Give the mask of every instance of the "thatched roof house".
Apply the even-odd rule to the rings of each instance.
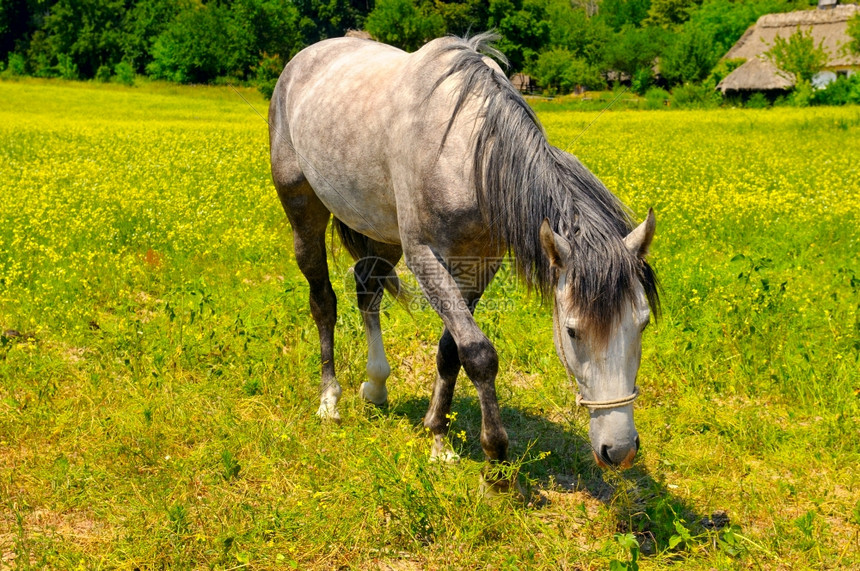
[[[372,39],[372,37],[367,31],[361,30],[350,29],[346,31],[345,37],[364,39]]]
[[[531,77],[524,73],[515,73],[510,79],[514,87],[522,93],[533,93],[535,90],[535,83]]]
[[[724,93],[728,91],[759,91],[792,89],[795,82],[794,77],[781,71],[764,55],[772,46],[777,35],[787,39],[800,27],[804,31],[809,30],[817,46],[822,43],[829,57],[825,70],[833,74],[860,69],[860,56],[848,52],[844,47],[851,40],[846,31],[848,21],[860,12],[860,5],[848,4],[825,9],[766,15],[759,18],[755,25],[750,27],[726,55],[726,59],[744,58],[745,62],[722,80],[717,87]]]

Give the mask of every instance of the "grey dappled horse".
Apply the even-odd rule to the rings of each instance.
[[[377,405],[387,402],[386,380],[390,372],[381,337],[379,306],[383,288],[397,288],[394,266],[402,256],[444,324],[437,355],[438,374],[424,424],[434,437],[432,456],[441,459],[457,458],[445,440],[455,383],[461,366],[476,387],[482,414],[481,445],[492,463],[506,461],[508,438],[500,417],[495,388],[498,363],[496,350],[472,317],[475,306],[506,252],[511,252],[520,275],[544,295],[554,298],[554,346],[564,366],[579,381],[579,403],[590,409],[590,439],[598,464],[629,466],[640,444],[632,416],[643,331],[658,301],[654,273],[644,259],[655,230],[653,211],[635,230],[622,204],[573,156],[549,145],[537,118],[494,61],[480,52],[502,57],[487,44],[493,38],[486,34],[469,39],[438,38],[412,54],[370,40],[343,38],[327,40],[307,48],[289,62],[276,85],[269,110],[272,175],[293,231],[296,260],[310,286],[310,304],[321,342],[322,393],[318,416],[336,419],[341,388],[336,379],[333,353],[336,301],[328,271],[324,234],[331,216],[347,248],[356,259],[355,276],[368,345],[367,381],[361,385],[360,396]]]

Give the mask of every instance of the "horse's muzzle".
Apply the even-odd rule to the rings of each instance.
[[[614,468],[627,469],[631,467],[640,445],[639,437],[637,436],[634,443],[634,446],[626,450],[605,445],[601,446],[599,451],[592,449],[595,460],[599,467],[604,468],[612,467]]]

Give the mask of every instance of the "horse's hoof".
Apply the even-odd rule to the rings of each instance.
[[[449,447],[445,446],[440,450],[434,445],[431,450],[430,461],[433,462],[452,464],[456,463],[460,461],[460,456]]]
[[[381,390],[378,386],[368,382],[364,382],[360,385],[359,394],[363,399],[379,407],[387,406],[388,400],[388,392],[386,387],[382,386]]]
[[[454,463],[459,462],[460,457],[452,448],[446,440],[440,433],[433,436],[434,440],[431,447],[430,460],[431,462]]]
[[[486,476],[482,474],[481,479],[481,495],[490,500],[507,498],[516,502],[525,503],[527,497],[524,491],[515,477],[512,479],[503,479],[489,480]]]
[[[336,401],[328,398],[324,398],[321,403],[316,413],[319,418],[324,421],[332,421],[340,424],[341,418],[337,409],[337,405]]]
[[[483,496],[488,499],[508,498],[515,501],[525,503],[527,496],[518,481],[516,473],[511,473],[509,466],[490,465],[482,470],[481,477],[481,492]]]

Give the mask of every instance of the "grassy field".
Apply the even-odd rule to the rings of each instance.
[[[552,349],[550,313],[503,272],[488,294],[478,318],[502,356],[498,390],[521,482],[531,495],[528,504],[480,497],[480,418],[474,390],[462,375],[454,405],[451,440],[464,459],[442,467],[428,462],[429,442],[419,427],[434,376],[439,321],[432,312],[388,305],[383,323],[392,371],[388,409],[366,407],[356,394],[364,373],[364,342],[345,255],[339,253],[331,274],[340,302],[336,368],[345,389],[339,426],[316,420],[318,363],[316,331],[307,309],[307,286],[292,260],[290,231],[269,179],[265,122],[266,103],[253,93],[222,88],[118,87],[24,81],[0,86],[0,568],[597,569],[827,569],[860,567],[860,112],[859,108],[580,113],[542,111],[550,140],[576,154],[641,217],[653,205],[659,225],[651,256],[663,284],[664,316],[645,335],[636,423],[644,446],[633,469],[619,474],[597,470],[587,447],[587,421]]]

